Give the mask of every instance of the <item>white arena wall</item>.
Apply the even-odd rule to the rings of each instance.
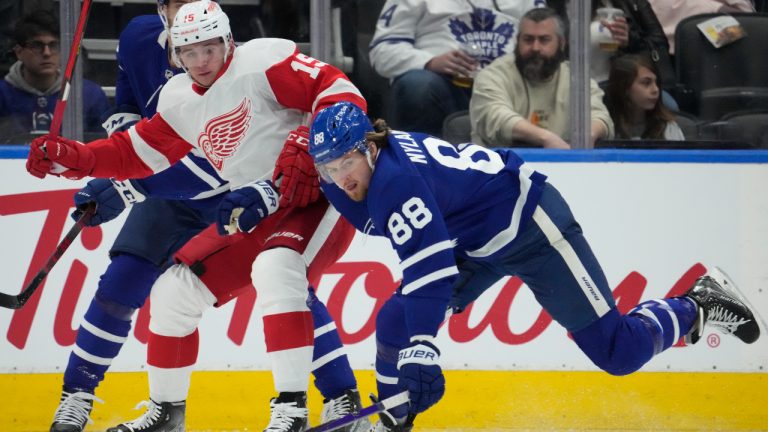
[[[766,316],[768,305],[768,152],[602,150],[569,152],[528,150],[520,152],[533,167],[546,174],[568,200],[613,288],[620,308],[625,311],[640,301],[682,292],[711,265],[719,265],[732,276],[754,307]],[[471,310],[452,318],[438,336],[445,369],[494,370],[596,370],[557,324],[552,322],[518,279],[503,280],[482,296]],[[63,256],[37,294],[22,310],[0,310],[0,373],[60,372],[66,364],[79,322],[108,263],[107,252],[122,222],[122,217],[101,227],[86,229]],[[0,214],[1,292],[16,294],[39,268],[69,227],[73,192],[84,183],[52,178],[40,180],[25,173],[24,149],[0,149]],[[317,291],[337,320],[354,369],[372,369],[375,351],[374,313],[392,291],[400,275],[397,258],[384,239],[358,235],[349,251],[323,278]],[[269,363],[264,351],[260,316],[251,296],[208,312],[201,323],[201,348],[198,370],[269,370]],[[749,346],[710,330],[695,347],[676,347],[650,361],[644,371],[735,372],[765,372],[768,368],[768,336]],[[143,309],[125,347],[113,364],[112,371],[140,371],[144,362],[148,315]]]

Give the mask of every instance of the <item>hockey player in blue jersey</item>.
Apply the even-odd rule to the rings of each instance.
[[[75,197],[75,205],[82,206],[90,202],[97,203],[97,212],[89,225],[97,225],[115,218],[128,206],[130,212],[110,252],[111,262],[99,282],[98,288],[84,317],[65,372],[61,398],[50,432],[81,432],[86,426],[95,396],[95,389],[102,380],[112,361],[118,354],[130,331],[132,315],[144,303],[154,282],[169,264],[174,253],[191,238],[215,221],[217,206],[229,188],[204,157],[192,153],[160,174],[140,180],[119,181],[100,179],[90,181]],[[127,129],[142,117],[151,117],[155,114],[160,90],[171,77],[183,71],[169,63],[167,27],[180,7],[192,0],[158,0],[158,15],[139,16],[133,19],[121,33],[117,57],[119,68],[116,90],[116,108],[106,114],[103,126],[110,133]],[[361,407],[355,379],[332,319],[324,305],[311,292],[307,303],[312,313],[315,329],[322,329],[315,338],[313,359],[323,358],[314,365],[315,384],[325,398],[322,419],[327,422]],[[158,406],[157,412],[173,409],[172,423],[176,425],[184,422],[184,405]],[[129,423],[130,430],[161,432],[172,424],[144,426]],[[362,422],[346,430],[359,430],[367,425]],[[77,217],[81,211],[76,210],[72,217]]]
[[[471,144],[454,145],[429,135],[390,130],[381,119],[372,125],[364,112],[351,104],[339,103],[323,110],[314,119],[310,135],[310,152],[324,181],[320,185],[331,203],[361,232],[388,237],[401,260],[402,284],[378,313],[376,325],[377,351],[375,368],[380,399],[408,389],[410,404],[389,411],[376,426],[377,430],[410,430],[414,416],[438,402],[444,393],[445,382],[439,361],[440,351],[434,340],[447,311],[458,313],[501,277],[514,274],[523,280],[550,315],[571,333],[575,342],[596,366],[613,375],[624,375],[636,371],[657,354],[673,345],[682,335],[690,344],[698,341],[706,324],[751,344],[761,334],[752,312],[738,297],[730,280],[719,270],[697,280],[684,296],[643,302],[624,316],[618,311],[607,280],[564,199],[541,173],[532,170],[510,149],[489,149]]]

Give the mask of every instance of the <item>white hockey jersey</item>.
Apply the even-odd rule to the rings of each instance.
[[[177,161],[193,148],[198,148],[232,188],[259,179],[271,178],[277,157],[290,131],[309,121],[308,115],[340,101],[349,101],[366,110],[366,104],[361,94],[342,72],[335,68],[298,52],[294,42],[281,39],[255,39],[237,48],[214,84],[208,89],[197,86],[186,73],[172,78],[161,91],[157,114],[150,119],[144,119],[128,130],[88,144],[96,156],[97,163],[92,175],[98,177],[137,178],[161,171]]]
[[[370,62],[378,74],[391,79],[413,69],[422,69],[431,58],[459,48],[462,43],[475,43],[484,51],[479,61],[482,68],[498,57],[513,52],[520,18],[529,10],[535,7],[546,6],[546,0],[388,0],[383,7],[370,48]]]

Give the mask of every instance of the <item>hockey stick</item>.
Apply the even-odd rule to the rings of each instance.
[[[356,413],[348,414],[342,417],[308,429],[304,432],[320,432],[331,431],[348,425],[368,416],[381,412],[408,402],[409,400],[407,391],[405,391],[383,400],[376,402],[372,405],[362,409]]]
[[[78,236],[84,226],[86,226],[95,212],[95,205],[91,204],[86,207],[80,217],[58,245],[41,270],[35,276],[23,290],[20,294],[14,296],[8,294],[0,293],[0,307],[15,309],[21,308],[34,293],[44,280],[60,258]]]
[[[80,14],[75,32],[70,50],[68,59],[59,93],[59,97],[56,104],[50,130],[47,137],[54,139],[59,135],[70,90],[70,82],[79,53],[90,8],[91,0],[83,0]]]

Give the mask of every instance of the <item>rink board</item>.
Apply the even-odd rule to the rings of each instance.
[[[447,391],[444,399],[427,413],[417,418],[417,431],[496,431],[500,430],[557,431],[700,431],[704,430],[737,431],[768,430],[768,414],[765,409],[765,390],[768,386],[768,376],[764,374],[729,373],[667,373],[645,372],[619,378],[599,372],[554,372],[448,371],[447,376]],[[259,431],[268,423],[268,400],[271,395],[271,378],[268,372],[195,372],[188,401],[187,432]],[[38,432],[47,430],[58,402],[60,375],[56,374],[0,375],[0,394],[4,395],[0,410],[3,432]],[[137,402],[146,398],[147,386],[144,373],[112,373],[98,391],[105,404],[97,404],[93,412],[94,423],[85,431],[101,431],[120,422],[137,417],[142,412],[132,410]],[[310,394],[310,422],[316,426],[321,408],[321,397],[313,390]],[[373,372],[357,372],[361,393],[373,391]]]
[[[533,168],[543,171],[571,204],[624,312],[640,301],[681,293],[713,263],[727,270],[756,309],[768,314],[768,193],[768,152],[531,151],[521,152]],[[584,428],[604,428],[589,412],[606,402],[618,403],[618,395],[645,387],[648,395],[641,404],[653,421],[672,420],[690,403],[688,420],[680,420],[683,429],[759,429],[749,405],[766,403],[765,373],[768,369],[768,337],[748,346],[715,332],[706,332],[702,342],[692,347],[674,347],[644,366],[644,373],[618,380],[597,371],[561,329],[545,314],[519,279],[503,280],[482,296],[470,311],[452,318],[438,338],[443,364],[463,397],[447,398],[440,410],[447,419],[459,409],[477,412],[477,419],[494,419],[485,427],[538,428],[528,421],[561,405],[574,409],[556,416],[563,421],[550,427],[569,429],[584,418]],[[106,255],[123,218],[98,228],[86,229],[53,270],[44,286],[25,308],[18,311],[0,310],[0,377],[2,399],[19,396],[26,404],[4,419],[39,415],[49,420],[76,330],[108,260]],[[23,151],[0,161],[0,259],[4,263],[2,292],[15,293],[35,273],[70,226],[71,194],[84,183],[57,179],[38,180],[25,173]],[[347,254],[326,273],[317,291],[335,317],[354,369],[372,370],[375,348],[373,330],[375,313],[392,291],[401,275],[396,257],[383,239],[358,235]],[[206,314],[201,325],[200,370],[245,374],[259,390],[244,394],[264,402],[271,393],[262,338],[261,321],[251,295]],[[112,371],[141,371],[144,363],[148,313],[143,309],[120,356],[113,363]],[[144,387],[119,404],[110,396],[108,410],[130,408],[147,393]],[[633,413],[630,407],[604,409],[602,415],[623,421]],[[615,382],[624,385],[616,396],[589,398]],[[224,395],[242,383],[239,378],[234,386],[224,385],[210,403],[224,403]],[[719,404],[740,407],[722,417],[727,426],[718,427]],[[488,394],[511,399],[500,406],[480,403]],[[206,380],[223,380],[222,375],[201,375],[193,388],[193,397]],[[41,430],[38,420],[18,422],[20,426]],[[106,382],[104,393],[122,379],[116,374]],[[595,388],[594,393],[584,393],[578,376]],[[689,428],[697,414],[713,419]],[[134,386],[145,386],[143,378],[124,378]],[[465,423],[444,423],[434,419],[436,429]],[[761,392],[751,391],[746,382],[760,383]],[[542,390],[552,391],[550,399],[537,399]],[[189,425],[203,429],[218,427],[195,422]],[[37,402],[53,404],[41,414]],[[484,389],[490,393],[473,394],[465,388]],[[251,407],[237,403],[235,409],[251,412]],[[654,405],[652,394],[668,402]],[[21,398],[27,391],[35,394],[31,399]],[[250,431],[261,423],[248,421]],[[0,430],[11,428],[0,420]],[[519,398],[508,387],[526,396]],[[676,396],[678,390],[691,400]]]

